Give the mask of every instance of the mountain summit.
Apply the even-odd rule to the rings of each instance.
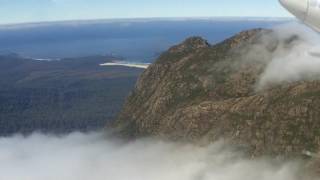
[[[317,153],[320,146],[320,82],[316,78],[293,81],[267,81],[261,82],[270,62],[275,56],[284,57],[293,49],[295,45],[303,40],[297,35],[289,35],[283,38],[278,36],[273,30],[255,29],[242,32],[216,45],[211,45],[206,41],[198,37],[189,38],[181,44],[171,48],[166,52],[142,74],[123,108],[114,125],[119,132],[130,137],[154,136],[172,139],[202,142],[211,142],[221,139],[228,139],[232,143],[246,147],[252,156],[269,155],[300,155],[306,153]],[[282,71],[275,73],[276,77],[282,73]]]

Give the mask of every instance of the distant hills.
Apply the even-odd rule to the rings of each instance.
[[[36,131],[50,132],[53,133],[57,132],[62,133],[78,130],[86,131],[100,128],[113,119],[118,112],[125,98],[133,87],[137,77],[143,70],[138,68],[132,68],[117,66],[100,66],[100,64],[119,59],[111,56],[92,56],[76,58],[70,58],[53,61],[43,61],[25,58],[21,57],[16,54],[9,54],[7,55],[0,55],[0,135],[9,135],[15,133],[28,133]]]

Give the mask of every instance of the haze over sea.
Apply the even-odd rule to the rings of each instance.
[[[215,43],[223,40],[243,30],[255,28],[269,28],[276,25],[290,21],[290,19],[261,18],[204,18],[200,19],[190,18],[168,18],[164,19],[129,19],[107,20],[77,21],[49,22],[26,24],[13,24],[0,26],[0,54],[11,53],[18,53],[20,56],[44,59],[50,59],[96,55],[113,55],[125,58],[127,61],[144,62],[151,62],[162,52],[171,46],[178,43],[188,37],[193,36],[200,36],[206,39],[211,43]]]

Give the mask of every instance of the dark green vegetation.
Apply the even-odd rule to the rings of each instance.
[[[112,67],[100,66],[98,65],[114,59],[113,57],[103,56],[97,56],[69,59],[65,59],[58,61],[40,61],[22,58],[14,54],[0,56],[0,135],[9,135],[15,133],[29,133],[36,130],[39,131],[55,133],[56,132],[63,133],[76,130],[84,131],[97,129],[110,122],[119,111],[125,98],[133,87],[137,77],[142,71],[141,69],[121,67]]]

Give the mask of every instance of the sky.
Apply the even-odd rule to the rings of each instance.
[[[102,19],[127,18],[177,17],[234,17],[286,17],[290,16],[281,6],[277,0],[198,0],[0,0],[0,24],[33,22],[50,21],[73,20]]]

